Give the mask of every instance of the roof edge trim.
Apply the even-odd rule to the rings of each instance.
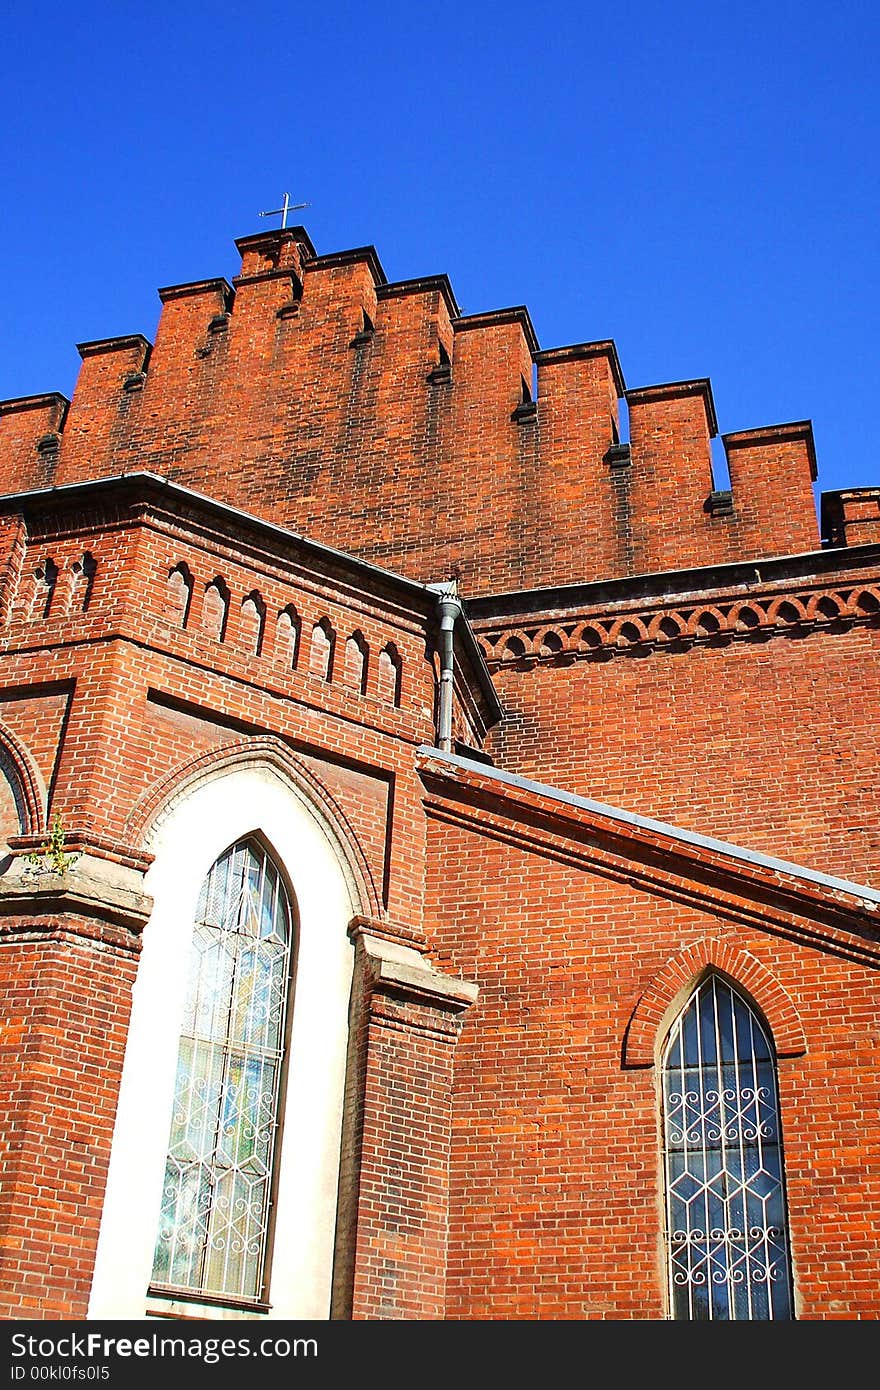
[[[423,745],[417,749],[419,756],[503,785],[513,790],[555,801],[572,809],[586,811],[629,828],[644,831],[698,849],[705,849],[740,863],[793,877],[836,893],[844,893],[860,901],[864,908],[880,910],[880,891],[826,874],[721,840],[634,813],[507,772],[460,756]]]

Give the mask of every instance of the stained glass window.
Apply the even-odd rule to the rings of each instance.
[[[692,1320],[788,1320],[793,1317],[787,1222],[775,1062],[771,1044],[758,1017],[742,996],[717,975],[711,973],[697,988],[671,1030],[663,1058],[663,1106],[668,1272],[671,1317]]]
[[[245,839],[232,846],[215,862],[202,885],[196,913],[159,1228],[152,1283],[195,1293],[258,1301],[263,1295],[289,980],[292,922],[290,902],[277,868],[257,840]]]

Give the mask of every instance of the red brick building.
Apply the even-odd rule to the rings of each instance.
[[[240,239],[241,275],[164,288],[158,333],[85,343],[76,391],[0,402],[0,761],[5,852],[1,882],[0,1284],[5,1318],[448,1319],[876,1318],[880,1309],[880,781],[880,487],[823,494],[817,523],[813,438],[808,421],[724,434],[730,488],[712,481],[716,409],[708,379],[628,388],[611,340],[541,350],[524,307],[464,317],[445,276],[388,284],[373,247],[318,255],[301,227]]]

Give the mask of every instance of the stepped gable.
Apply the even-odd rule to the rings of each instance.
[[[373,246],[318,255],[303,226],[239,238],[240,274],[164,287],[154,343],[137,333],[79,344],[82,366],[71,402],[55,392],[0,403],[0,487],[6,494],[144,469],[420,581],[458,572],[464,592],[474,595],[586,582],[816,550],[820,541],[812,490],[818,471],[809,420],[723,434],[731,485],[721,489],[713,475],[711,443],[719,429],[708,378],[627,388],[613,340],[542,349],[523,305],[463,316],[446,274],[389,283]],[[626,401],[630,439],[620,439],[620,400]]]

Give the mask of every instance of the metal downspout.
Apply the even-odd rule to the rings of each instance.
[[[440,670],[438,698],[438,746],[441,751],[452,752],[452,722],[454,679],[454,630],[456,621],[462,611],[462,605],[455,593],[448,589],[438,587],[438,606],[440,618],[440,638],[439,642]]]

